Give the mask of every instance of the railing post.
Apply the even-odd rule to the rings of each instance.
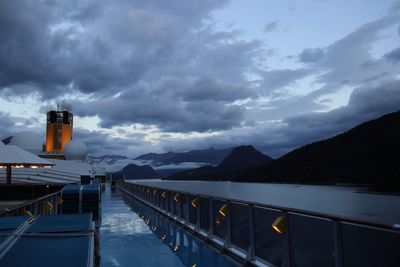
[[[251,261],[255,259],[255,250],[256,246],[255,241],[255,210],[254,205],[249,205],[249,215],[250,237],[250,245],[247,256],[247,261]]]
[[[214,203],[212,198],[209,198],[209,231],[208,235],[209,237],[213,237],[214,235],[214,218],[213,209]]]
[[[292,262],[293,254],[293,250],[291,240],[290,230],[289,223],[290,225],[289,219],[289,215],[287,211],[282,211],[282,215],[283,217],[286,221],[286,230],[287,232],[285,236],[285,240],[287,248],[285,258],[286,258],[287,266],[291,266]]]
[[[230,247],[231,243],[231,230],[232,232],[231,218],[232,214],[231,213],[231,206],[229,201],[226,201],[225,203],[228,207],[228,213],[226,217],[227,229],[227,235],[225,239],[224,246],[226,248]]]
[[[342,267],[343,265],[343,259],[342,240],[342,235],[341,226],[340,222],[336,221],[333,221],[334,246],[335,250],[335,267]]]

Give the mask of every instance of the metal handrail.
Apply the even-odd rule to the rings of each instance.
[[[356,225],[360,227],[366,227],[385,232],[391,232],[397,235],[400,234],[400,230],[397,225],[391,225],[373,222],[366,220],[355,219],[342,216],[333,216],[333,215],[278,206],[233,199],[225,198],[203,194],[197,194],[193,192],[187,192],[180,190],[167,189],[163,188],[132,183],[126,183],[121,181],[117,183],[117,188],[127,193],[152,208],[165,215],[184,227],[192,230],[201,236],[204,231],[203,236],[211,241],[211,243],[221,247],[222,249],[237,256],[239,251],[243,254],[241,258],[247,262],[252,262],[262,266],[270,266],[271,264],[265,259],[255,253],[254,227],[255,223],[254,208],[262,208],[275,210],[280,212],[287,222],[289,215],[310,216],[319,219],[327,219],[332,222],[333,232],[333,243],[336,252],[334,256],[337,266],[342,266],[343,262],[341,225],[348,223]],[[231,242],[231,234],[229,222],[230,216],[228,217],[225,241],[223,240],[214,233],[213,224],[214,201],[221,201],[229,205],[235,203],[248,206],[250,212],[248,216],[250,223],[249,235],[251,239],[248,252]],[[182,217],[183,207],[188,213],[190,209],[190,202],[186,207],[180,206],[175,208],[175,204],[171,205],[170,200],[173,204],[174,200],[169,197],[162,200],[160,194],[154,197],[153,190],[166,191],[170,193],[184,194],[190,197],[201,198],[207,198],[209,201],[209,230],[200,228],[199,215],[200,209],[197,209],[197,222],[193,225],[189,218]],[[292,251],[294,246],[290,243],[290,229],[287,224],[286,237],[284,242],[287,249],[285,259],[290,263],[293,259]],[[166,200],[168,203],[165,208],[164,203]],[[190,227],[191,223],[195,228]],[[177,214],[175,214],[177,208]]]
[[[13,209],[5,210],[0,212],[0,217],[14,212],[22,208],[33,205],[39,202],[57,195],[61,194],[62,189],[58,191],[44,196],[43,196],[23,203],[17,206],[12,208]]]
[[[219,199],[224,201],[240,203],[241,204],[252,205],[254,206],[280,210],[283,212],[297,213],[305,215],[324,218],[329,219],[335,221],[340,221],[359,224],[367,226],[377,227],[382,228],[394,230],[399,230],[399,225],[392,225],[376,222],[365,220],[361,220],[350,217],[333,215],[330,214],[311,211],[274,205],[256,202],[248,201],[244,201],[239,199],[227,198],[222,198],[211,195],[203,194],[198,194],[191,192],[187,192],[176,190],[167,189],[159,187],[153,186],[147,186],[130,182],[131,183],[124,183],[133,186],[141,186],[149,188],[153,188],[159,190],[163,190],[182,193],[212,199]]]

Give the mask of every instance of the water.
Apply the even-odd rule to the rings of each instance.
[[[113,192],[107,187],[102,199],[102,221],[99,232],[100,232],[101,267],[116,266],[139,266],[143,267],[164,266],[172,266],[176,267],[185,266],[195,266],[199,267],[206,266],[232,267],[239,265],[230,261],[223,255],[219,254],[201,241],[193,237],[170,221],[134,199],[122,193]]]

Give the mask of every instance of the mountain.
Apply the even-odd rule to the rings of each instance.
[[[117,155],[105,155],[97,157],[91,156],[93,162],[99,164],[99,163],[108,164],[113,164],[118,161],[123,160],[130,159],[125,156]]]
[[[152,167],[148,165],[144,165],[140,166],[135,164],[129,164],[126,166],[121,170],[117,172],[113,173],[113,175],[125,175],[125,179],[154,179],[159,178],[158,174]]]
[[[13,136],[9,136],[7,137],[2,140],[1,140],[5,145],[9,144]]]
[[[332,183],[347,183],[370,184],[381,190],[400,190],[400,111],[385,115],[380,118],[363,123],[348,131],[329,139],[317,142],[301,147],[266,165],[244,172],[236,174],[230,179],[240,181],[269,182]]]
[[[179,164],[181,163],[188,162],[205,163],[214,165],[218,164],[230,153],[232,149],[218,149],[211,148],[204,150],[191,150],[193,151],[179,153],[171,152],[159,154],[155,153],[150,153],[139,156],[134,160],[142,160],[153,161],[153,164],[160,166],[161,165]]]
[[[210,180],[217,179],[219,180],[224,177],[229,177],[233,171],[237,171],[265,164],[273,160],[272,158],[258,151],[252,146],[238,146],[240,147],[233,148],[231,152],[220,164],[215,167],[211,166],[205,166],[175,174],[171,175],[166,179],[205,179]]]
[[[230,154],[217,166],[217,169],[224,170],[240,170],[262,165],[267,163],[273,160],[272,158],[258,151],[252,146],[248,145],[249,146],[241,146],[234,148]]]
[[[227,180],[245,182],[271,182],[294,183],[343,184],[354,184],[369,185],[374,190],[395,192],[400,192],[400,110],[361,124],[348,131],[331,138],[303,146],[275,160],[257,167],[243,170],[216,170],[219,166],[215,168],[208,166],[170,176],[168,179],[209,180]]]
[[[170,159],[177,155],[179,153],[170,152],[165,153],[160,154],[154,153],[149,153],[138,156],[135,160],[145,160],[149,161],[160,162],[160,163]]]

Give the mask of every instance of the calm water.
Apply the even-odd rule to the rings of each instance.
[[[239,265],[230,261],[224,256],[219,254],[211,248],[178,227],[172,222],[157,214],[152,210],[128,196],[115,192],[111,192],[108,185],[103,195],[102,212],[102,222],[100,228],[101,267],[112,266],[138,266],[142,267],[177,266],[193,266],[195,263],[198,267],[207,266],[231,267]]]

